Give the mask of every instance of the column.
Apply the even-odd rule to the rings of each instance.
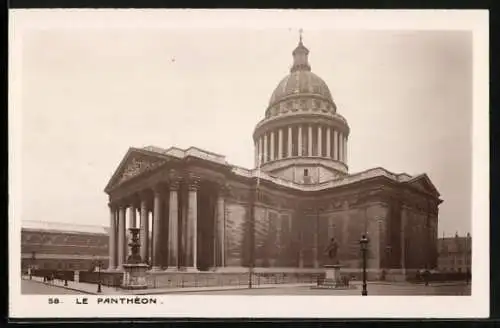
[[[272,131],[270,137],[270,159],[272,162],[275,158],[275,133],[276,132]]]
[[[344,140],[343,151],[344,151],[343,155],[344,163],[348,164],[347,163],[347,136],[344,136]]]
[[[186,230],[187,238],[187,247],[186,254],[187,258],[186,265],[188,271],[197,271],[197,204],[197,192],[199,185],[199,178],[191,176],[189,183],[188,195],[187,232]]]
[[[263,137],[259,137],[259,167],[260,165],[261,167],[264,156],[263,154],[264,150],[263,143],[264,145],[264,139],[261,138]]]
[[[255,140],[254,147],[254,166],[257,167],[259,166],[258,158],[259,150],[259,144],[258,139],[256,142]]]
[[[327,127],[326,132],[326,157],[331,158],[331,128],[329,127]]]
[[[225,197],[224,199],[225,188],[221,187],[219,190],[219,194],[217,200],[217,207],[216,230],[216,245],[215,249],[219,252],[215,258],[215,262],[216,260],[215,266],[225,267]],[[221,259],[218,262],[217,259]]]
[[[312,142],[313,138],[312,125],[308,125],[308,150],[307,154],[308,156],[312,156]]]
[[[338,131],[336,130],[334,130],[334,149],[333,159],[335,160],[339,160],[338,151]]]
[[[268,154],[268,144],[267,139],[268,141],[267,134],[268,133],[265,133],[264,138],[264,150],[263,163],[266,163],[268,160],[269,159]]]
[[[288,146],[287,157],[292,157],[292,126],[288,127]]]
[[[135,228],[136,226],[136,205],[133,203],[132,203],[129,210],[130,211],[129,215],[129,228]]]
[[[161,247],[160,243],[161,233],[161,224],[162,226],[161,217],[161,205],[162,197],[160,186],[155,186],[154,190],[153,219],[153,233],[152,256],[152,262],[153,270],[159,270],[160,268]]]
[[[298,156],[302,156],[302,138],[302,125],[299,125],[298,128]]]
[[[108,205],[110,212],[110,224],[109,241],[108,252],[109,250],[108,270],[114,270],[116,267],[116,213],[115,209],[111,203],[108,204]]]
[[[125,258],[126,252],[125,254],[126,240],[126,231],[125,227],[126,223],[126,207],[122,205],[119,206],[118,229],[118,261],[117,268],[121,270],[122,269],[126,259]]]
[[[141,199],[141,203],[140,226],[140,244],[141,244],[140,248],[141,258],[144,263],[149,263],[149,257],[148,253],[149,243],[149,226],[147,202],[146,195],[142,193]]]
[[[342,161],[343,163],[343,133],[341,132],[339,132],[338,141],[339,150],[338,151],[339,161]]]
[[[278,155],[277,159],[282,159],[283,155],[283,129],[280,128],[278,134]]]
[[[178,235],[178,223],[179,219],[178,208],[178,200],[179,180],[171,180],[169,187],[170,191],[169,198],[169,210],[168,251],[168,269],[178,270],[179,265]]]
[[[322,130],[321,126],[318,126],[318,147],[317,156],[321,157],[323,156],[322,151]]]

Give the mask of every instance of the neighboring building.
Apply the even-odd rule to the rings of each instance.
[[[466,272],[467,270],[471,270],[471,256],[472,240],[471,236],[468,232],[466,236],[458,236],[457,233],[454,237],[440,238],[438,241],[439,258],[438,259],[438,270],[445,272]]]
[[[153,146],[129,149],[104,190],[109,195],[110,217],[110,269],[121,269],[126,257],[125,242],[127,224],[141,227],[142,256],[151,251],[153,269],[170,268],[190,271],[207,270],[244,270],[247,266],[284,268],[320,268],[326,261],[324,251],[333,236],[338,241],[340,261],[349,268],[360,268],[359,240],[365,232],[370,238],[368,268],[373,271],[388,269],[396,274],[410,269],[437,268],[437,229],[440,194],[426,174],[414,175],[392,173],[380,167],[353,174],[348,173],[347,156],[348,138],[351,132],[346,119],[339,112],[326,83],[312,72],[308,60],[309,51],[301,41],[293,52],[293,64],[289,74],[276,86],[265,112],[265,118],[257,123],[253,136],[255,147],[255,169],[250,170],[229,164],[223,156],[193,147],[184,150],[173,147],[166,149]],[[147,237],[146,231],[152,231],[152,241]]]
[[[66,224],[51,222],[29,221],[22,221],[21,240],[21,266],[23,271],[30,267],[41,269],[76,270],[92,270],[100,260],[103,268],[108,267],[108,253],[109,229],[105,227],[95,226]]]

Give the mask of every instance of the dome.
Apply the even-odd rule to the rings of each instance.
[[[272,94],[269,104],[270,107],[284,99],[292,96],[303,95],[320,97],[329,102],[335,107],[330,91],[326,83],[317,75],[311,72],[311,67],[308,61],[309,50],[303,45],[301,36],[298,46],[297,46],[292,53],[293,57],[293,64],[290,70],[290,74],[282,79]]]
[[[282,79],[272,94],[269,103],[270,106],[292,95],[304,94],[320,96],[333,103],[333,100],[329,89],[326,83],[317,75],[307,70],[297,70],[290,73],[289,75]]]

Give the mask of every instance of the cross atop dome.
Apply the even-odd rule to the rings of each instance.
[[[293,58],[294,60],[290,72],[301,71],[311,71],[311,68],[308,62],[308,57],[309,51],[303,44],[303,38],[302,36],[303,32],[303,28],[299,29],[299,43],[298,45],[293,52]]]

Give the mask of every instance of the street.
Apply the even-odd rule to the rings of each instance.
[[[390,295],[411,296],[438,295],[470,295],[471,291],[470,285],[461,284],[459,285],[452,285],[430,286],[403,284],[369,284],[367,289],[369,295],[389,296]],[[361,295],[361,286],[357,285],[357,289],[344,290],[324,289],[314,289],[304,286],[296,287],[249,289],[219,291],[187,292],[181,294],[183,295],[261,295],[350,295]]]
[[[48,285],[40,282],[27,280],[23,279],[21,282],[21,294],[26,294],[49,295],[60,295],[65,294],[80,295],[83,293],[60,287]]]

